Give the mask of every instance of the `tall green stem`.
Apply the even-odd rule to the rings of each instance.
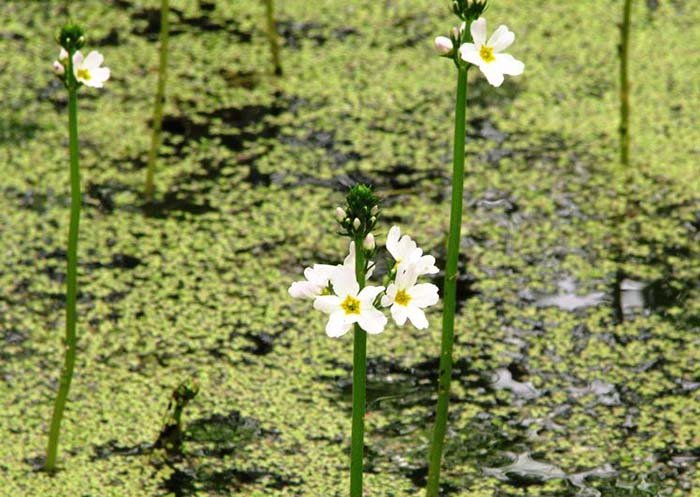
[[[161,0],[161,24],[160,39],[159,70],[157,88],[154,104],[151,144],[148,158],[146,182],[145,187],[145,195],[147,200],[151,200],[153,196],[155,188],[154,183],[154,177],[157,157],[161,142],[162,129],[163,107],[165,99],[165,90],[167,71],[167,67],[169,36],[169,0]]]
[[[628,61],[630,28],[631,22],[631,0],[625,0],[624,7],[623,21],[621,27],[620,62],[620,125],[619,129],[620,137],[620,161],[625,170],[629,165],[629,150],[630,144],[629,121],[630,107],[629,96]]]
[[[365,332],[357,323],[354,327],[354,355],[352,393],[353,397],[352,420],[351,465],[350,497],[361,497],[363,493],[363,464],[364,442],[364,420],[366,404],[366,348],[367,336]],[[356,277],[361,290],[365,284],[365,259],[363,247],[363,241],[362,237],[355,237],[355,250],[356,254],[355,267]]]
[[[459,66],[458,71],[457,98],[455,118],[453,162],[452,197],[449,234],[443,296],[444,304],[439,379],[438,399],[435,423],[429,459],[429,469],[426,496],[431,497],[438,497],[441,460],[447,423],[451,379],[453,363],[454,323],[456,304],[456,290],[458,274],[458,262],[460,249],[464,179],[466,111],[467,87],[467,67]]]
[[[69,82],[68,86],[69,98],[68,106],[69,116],[70,172],[71,202],[71,209],[68,242],[67,261],[66,296],[66,317],[65,360],[60,380],[59,389],[55,402],[49,437],[45,466],[45,470],[51,472],[55,471],[61,422],[71,383],[75,364],[76,352],[76,329],[77,313],[76,309],[77,293],[77,254],[81,201],[77,117],[77,85],[73,76],[72,53],[68,59],[68,67],[66,71],[66,76]]]
[[[280,58],[280,50],[278,34],[274,11],[274,0],[265,0],[266,13],[267,31],[274,71],[275,75],[281,75],[283,74]]]

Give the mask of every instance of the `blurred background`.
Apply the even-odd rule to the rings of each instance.
[[[272,74],[263,3],[251,0],[171,0],[168,78],[154,202],[144,202],[143,189],[158,68],[160,2],[153,0],[84,0],[77,2],[10,0],[0,4],[0,289],[0,496],[339,496],[347,493],[352,340],[326,338],[324,316],[289,298],[286,290],[310,263],[340,263],[347,247],[337,234],[333,213],[348,186],[358,181],[372,183],[384,204],[379,243],[393,223],[403,227],[444,267],[449,205],[456,69],[433,52],[433,39],[458,23],[445,0],[282,0],[275,5],[283,75]],[[630,167],[621,167],[618,157],[620,0],[493,0],[486,15],[490,29],[505,23],[517,34],[509,53],[526,63],[525,74],[493,89],[475,68],[469,78],[466,182],[453,399],[444,466],[445,496],[699,495],[700,388],[700,205],[698,105],[700,94],[700,5],[694,0],[634,0],[630,41],[631,119]],[[435,307],[428,330],[392,327],[369,340],[366,495],[389,497],[421,495],[427,471],[427,449],[435,402],[441,308]],[[62,471],[53,478],[39,472],[62,358],[63,310],[68,205],[67,93],[50,68],[59,51],[54,35],[70,17],[86,27],[88,50],[100,50],[113,74],[103,90],[80,89],[79,118],[84,209],[80,236],[79,359],[61,436]],[[185,441],[180,455],[155,458],[148,448],[157,438],[172,389],[186,378],[197,378],[201,390],[184,413]]]

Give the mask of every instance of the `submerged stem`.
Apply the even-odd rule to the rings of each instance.
[[[78,143],[77,114],[77,86],[73,76],[72,53],[68,58],[68,66],[66,72],[66,77],[73,80],[68,84],[69,100],[68,104],[69,120],[71,206],[67,258],[66,297],[66,319],[65,358],[51,423],[50,428],[45,470],[51,472],[55,471],[61,422],[71,383],[76,359],[76,331],[77,313],[76,309],[77,291],[77,255],[81,200]]]
[[[629,96],[628,62],[629,46],[629,40],[631,20],[631,0],[625,0],[624,6],[623,21],[621,27],[620,62],[620,125],[619,129],[620,137],[620,161],[626,170],[629,165],[629,149],[630,145],[629,122],[630,107]]]
[[[279,76],[283,74],[280,58],[280,52],[279,39],[274,10],[274,0],[265,0],[266,13],[267,31],[273,65],[274,74]]]
[[[151,145],[149,152],[147,168],[147,173],[144,193],[147,201],[151,200],[153,196],[155,188],[154,183],[154,177],[157,157],[161,142],[162,128],[163,109],[165,98],[165,89],[167,73],[168,43],[169,45],[169,0],[161,0],[161,21],[159,63],[159,68],[157,88],[154,105],[152,128]]]
[[[464,180],[466,108],[467,90],[467,68],[459,65],[458,72],[457,97],[455,119],[453,162],[452,197],[449,233],[443,295],[444,303],[437,409],[429,459],[429,469],[426,496],[431,497],[439,497],[440,466],[447,424],[449,397],[453,363],[454,323],[456,304],[456,289],[458,274],[458,263],[460,247]]]
[[[354,329],[354,350],[352,396],[353,396],[352,421],[351,464],[350,497],[361,497],[363,493],[363,464],[364,442],[364,420],[366,405],[366,345],[367,337],[366,332],[356,323]],[[356,277],[361,290],[365,285],[365,255],[362,246],[363,238],[358,236],[355,240],[355,251],[356,255],[355,266]]]

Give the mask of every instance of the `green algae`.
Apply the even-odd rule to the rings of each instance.
[[[2,5],[0,101],[0,201],[3,205],[0,316],[0,496],[252,495],[345,495],[349,457],[351,342],[325,338],[322,318],[289,299],[285,288],[312,262],[339,262],[346,244],[334,234],[333,211],[352,179],[370,181],[384,198],[384,219],[410,229],[420,244],[443,261],[448,208],[453,69],[432,53],[432,39],[452,24],[448,6],[422,0],[386,2],[285,1],[277,6],[285,75],[281,80],[269,77],[263,6],[258,2],[172,2],[171,98],[166,104],[158,199],[153,209],[143,209],[141,194],[157,60],[157,1],[87,1],[70,13],[92,33],[87,45],[102,51],[114,77],[99,96],[81,95],[80,123],[85,208],[80,242],[79,361],[62,433],[62,472],[52,478],[38,471],[59,370],[68,197],[64,91],[49,69],[58,47],[52,42],[65,2],[6,2]],[[617,167],[617,6],[609,2],[499,1],[493,3],[488,20],[507,23],[518,37],[512,53],[526,63],[526,73],[494,91],[475,71],[471,72],[465,211],[453,407],[444,468],[444,488],[453,496],[573,495],[580,490],[561,479],[529,486],[484,475],[483,467],[506,467],[519,452],[574,474],[611,464],[620,475],[586,483],[606,495],[697,495],[700,427],[698,332],[700,316],[697,154],[698,51],[688,41],[698,34],[700,11],[692,2],[635,2],[631,46],[633,176]],[[440,309],[434,310],[429,331],[391,328],[370,340],[366,486],[375,497],[416,495],[423,484],[436,381]],[[186,411],[182,461],[164,461],[138,448],[156,440],[171,391],[182,377],[197,376],[201,393]],[[630,308],[625,323],[616,324],[611,303],[615,272],[620,263],[611,247],[618,239],[625,243],[624,274],[648,285],[646,307]],[[570,311],[536,304],[543,297],[559,294],[562,280],[573,281],[575,296],[603,292],[604,301]],[[493,388],[493,373],[502,368],[540,393],[532,398]],[[623,196],[628,212],[619,220]]]

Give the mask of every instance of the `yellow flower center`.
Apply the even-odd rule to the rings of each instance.
[[[90,71],[87,69],[82,68],[84,69],[78,69],[77,72],[77,77],[78,79],[82,79],[87,81],[91,79]]]
[[[496,59],[494,53],[494,49],[491,47],[484,45],[482,45],[480,49],[480,55],[482,59],[483,60],[487,63],[491,63],[495,61]]]
[[[346,315],[355,314],[360,314],[360,301],[353,297],[348,295],[345,299],[341,304],[341,308],[345,311]]]
[[[398,291],[395,297],[395,303],[396,303],[403,306],[407,306],[410,302],[412,298],[411,297],[404,289]]]

